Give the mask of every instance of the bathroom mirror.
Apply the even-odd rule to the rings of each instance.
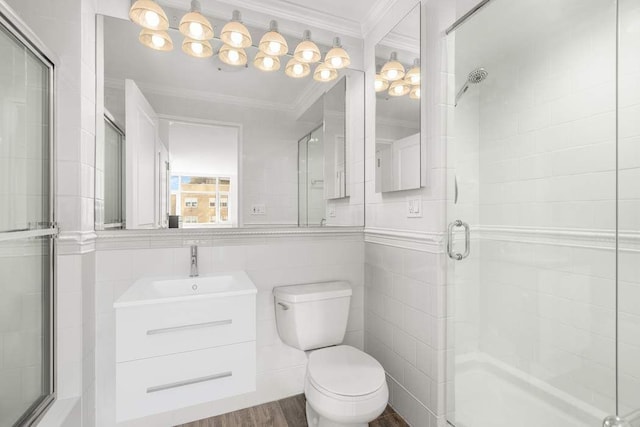
[[[375,180],[376,192],[386,192],[421,188],[421,163],[420,82],[421,78],[420,57],[420,4],[418,4],[375,46],[376,66],[375,88],[376,92],[376,138]]]
[[[363,198],[350,196],[363,194],[364,170],[361,164],[364,154],[364,72],[353,69],[341,69],[331,82],[318,82],[310,75],[304,78],[292,78],[285,74],[285,67],[290,57],[282,56],[280,70],[269,72],[258,70],[252,62],[259,49],[252,47],[246,48],[247,66],[226,65],[217,54],[221,41],[211,40],[214,55],[208,58],[195,58],[183,53],[180,44],[183,38],[177,30],[168,29],[174,44],[173,50],[165,52],[150,49],[138,42],[139,27],[127,20],[98,15],[98,103],[105,108],[97,126],[96,171],[96,229],[126,229],[303,226],[364,226]],[[312,134],[319,141],[314,143],[313,158],[300,158],[300,142]],[[287,37],[291,51],[301,37]],[[331,47],[318,44],[323,54]],[[255,30],[254,40],[265,31]],[[312,209],[315,213],[312,218],[305,215]],[[308,190],[301,195],[302,185]]]

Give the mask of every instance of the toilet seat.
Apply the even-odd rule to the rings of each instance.
[[[307,403],[313,410],[326,419],[318,426],[331,425],[351,425],[355,426],[366,425],[382,413],[387,405],[389,393],[383,368],[375,359],[361,351],[349,346],[342,345],[313,351],[309,357],[305,386],[305,395],[307,399]],[[328,425],[326,420],[331,420]]]
[[[364,398],[380,389],[386,382],[383,367],[371,356],[353,347],[344,345],[320,349],[312,352],[309,357],[307,375],[310,382],[319,390],[337,398]]]

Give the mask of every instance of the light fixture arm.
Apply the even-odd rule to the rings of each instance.
[[[191,3],[191,12],[194,12],[201,13],[202,10],[200,1],[198,0],[192,0]]]

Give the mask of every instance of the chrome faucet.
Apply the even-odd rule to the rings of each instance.
[[[198,249],[196,245],[192,245],[191,248],[191,253],[190,260],[191,258],[190,267],[190,277],[196,277],[199,275],[198,272],[198,254],[197,256]]]
[[[322,218],[320,222],[320,226],[322,227],[326,225],[326,221],[328,221],[324,218]]]

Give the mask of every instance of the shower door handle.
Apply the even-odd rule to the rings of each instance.
[[[448,254],[451,259],[459,261],[468,257],[470,253],[470,228],[468,224],[460,220],[457,220],[449,224],[448,230],[447,249]],[[453,247],[454,245],[454,232],[455,228],[460,228],[460,227],[464,228],[465,232],[465,248],[464,253],[455,252]]]

